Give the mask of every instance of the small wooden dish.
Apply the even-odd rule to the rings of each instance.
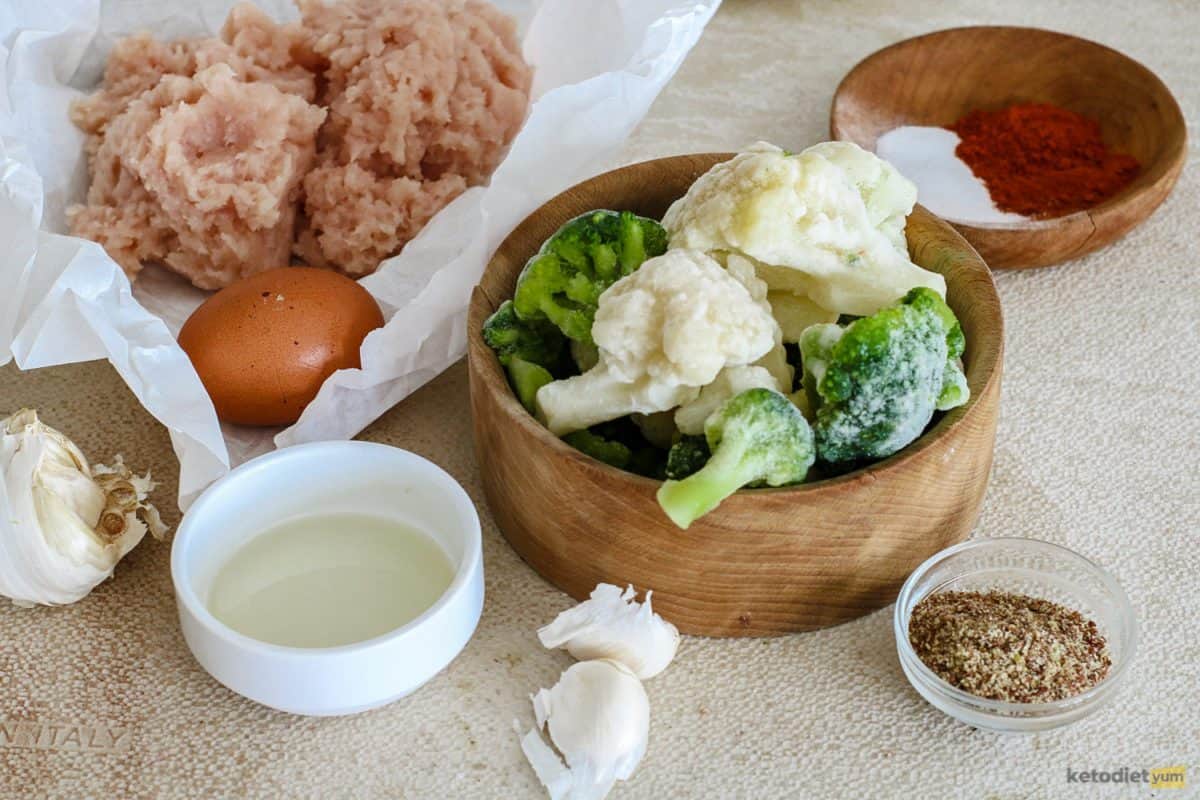
[[[839,478],[794,487],[741,491],[683,532],[674,526],[655,502],[659,482],[614,469],[579,453],[548,432],[518,403],[494,354],[479,335],[483,322],[513,291],[518,272],[546,239],[565,221],[594,208],[629,210],[657,219],[705,170],[732,154],[676,156],[637,164],[598,176],[560,194],[532,214],[500,246],[472,297],[468,325],[468,352],[475,444],[488,503],[498,526],[515,550],[542,576],[577,599],[585,598],[599,581],[654,590],[654,607],[686,633],[720,636],[759,636],[819,628],[852,619],[891,603],[909,573],[932,554],[965,538],[975,523],[989,475],[998,410],[1003,338],[1000,302],[988,268],[968,244],[945,223],[918,207],[908,219],[907,236],[914,261],[947,277],[948,300],[964,327],[967,343],[964,360],[972,396],[969,403],[946,414],[923,437],[895,456]]]
[[[1186,126],[1178,104],[1162,81],[1142,64],[1106,46],[1072,36],[1034,28],[989,26],[949,29],[909,39],[876,52],[855,66],[838,86],[831,108],[831,135],[873,150],[878,136],[902,125],[945,126],[974,109],[995,110],[1015,103],[1040,102],[1056,104],[1099,121],[1107,145],[1136,157],[1142,166],[1141,174],[1122,192],[1091,209],[1060,217],[1013,225],[954,224],[991,267],[1020,269],[1047,266],[1081,256],[1110,244],[1147,218],[1171,192],[1186,159]]]

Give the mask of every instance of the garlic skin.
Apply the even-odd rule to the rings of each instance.
[[[101,582],[111,576],[116,563],[141,541],[148,529],[158,539],[167,532],[155,508],[144,501],[154,485],[149,476],[135,477],[118,456],[111,467],[98,464],[93,468],[78,447],[62,433],[40,422],[34,410],[24,409],[0,422],[0,594],[23,606],[69,604],[82,598]]]
[[[601,583],[596,586],[589,599],[559,614],[553,622],[537,631],[540,641],[547,649],[564,648],[577,660],[610,659],[623,664],[641,680],[646,680],[662,672],[674,658],[680,642],[680,634],[676,627],[652,611],[651,591],[647,591],[645,603],[637,603],[635,589],[631,585],[622,592],[616,585]]]
[[[602,800],[618,780],[628,780],[646,752],[649,729],[649,702],[640,680],[623,664],[608,658],[579,662],[566,670],[553,688],[541,690],[531,698],[537,723],[521,740],[522,749],[553,800]],[[545,727],[557,752],[547,745],[540,732]]]

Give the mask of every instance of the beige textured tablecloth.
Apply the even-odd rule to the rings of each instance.
[[[1200,784],[1200,404],[1200,177],[1193,152],[1176,192],[1152,219],[1113,247],[1061,268],[997,276],[1007,318],[1007,365],[994,471],[976,536],[1029,535],[1076,548],[1114,571],[1135,601],[1144,639],[1128,684],[1111,707],[1067,729],[1031,736],[999,736],[963,727],[924,703],[906,683],[895,657],[890,608],[836,629],[769,640],[685,640],[675,664],[647,685],[652,707],[651,744],[640,770],[613,798],[919,797],[1028,798],[1152,797],[1150,789],[1069,784],[1066,770],[1190,766],[1189,790],[1158,792],[1167,798],[1193,795]],[[483,514],[487,602],[479,630],[460,658],[418,693],[381,710],[341,719],[304,719],[270,711],[234,695],[206,675],[187,652],[177,626],[165,544],[147,540],[119,566],[114,579],[71,608],[25,610],[0,606],[0,797],[538,797],[540,791],[519,750],[512,720],[531,721],[527,694],[554,682],[569,658],[538,647],[533,631],[570,603],[516,558],[487,515],[470,441],[466,375],[461,363],[374,424],[363,437],[408,448],[441,464],[464,484]],[[692,150],[731,149],[761,137],[797,149],[826,137],[830,96],[843,73],[873,50],[916,33],[965,24],[991,22],[1030,24],[1077,33],[1121,49],[1156,70],[1178,96],[1194,132],[1200,105],[1200,7],[1194,2],[954,2],[729,0],[627,149],[628,160]],[[165,432],[136,403],[107,364],[93,363],[26,374],[0,370],[0,412],[32,405],[99,459],[121,450],[130,464],[155,470],[160,506],[174,506],[176,464]],[[29,749],[37,736],[59,749]]]

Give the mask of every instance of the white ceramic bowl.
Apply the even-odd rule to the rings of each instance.
[[[243,696],[281,711],[309,715],[345,715],[381,706],[411,693],[449,664],[472,636],[481,614],[484,593],[480,525],[474,505],[459,484],[438,466],[408,451],[373,443],[341,440],[294,446],[255,459],[237,468],[206,490],[187,512],[173,540],[171,567],[183,635],[196,659],[218,681]],[[253,537],[281,520],[298,515],[348,511],[399,518],[435,536],[455,565],[455,578],[440,599],[417,619],[389,633],[361,642],[332,648],[296,648],[265,643],[240,634],[217,620],[205,605],[212,580],[231,553]]]

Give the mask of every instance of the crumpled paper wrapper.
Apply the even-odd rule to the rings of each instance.
[[[348,438],[464,355],[467,300],[491,253],[521,220],[547,199],[585,178],[612,159],[701,34],[721,0],[501,0],[496,4],[521,22],[525,58],[535,67],[532,106],[527,120],[488,186],[470,189],[434,217],[418,237],[361,283],[378,299],[388,322],[363,342],[360,368],[333,373],[296,424],[283,430],[245,428],[219,424],[211,402],[175,336],[191,311],[208,295],[162,269],[145,269],[134,287],[98,244],[66,235],[64,208],[85,195],[87,180],[82,134],[68,120],[69,103],[99,83],[105,55],[118,37],[144,28],[165,39],[217,31],[234,1],[225,0],[55,0],[0,8],[0,273],[0,365],[14,358],[22,370],[107,357],[146,409],[168,428],[180,463],[179,502],[183,509],[208,485],[238,463],[270,449],[311,441]],[[287,0],[257,0],[277,20],[296,17]]]

